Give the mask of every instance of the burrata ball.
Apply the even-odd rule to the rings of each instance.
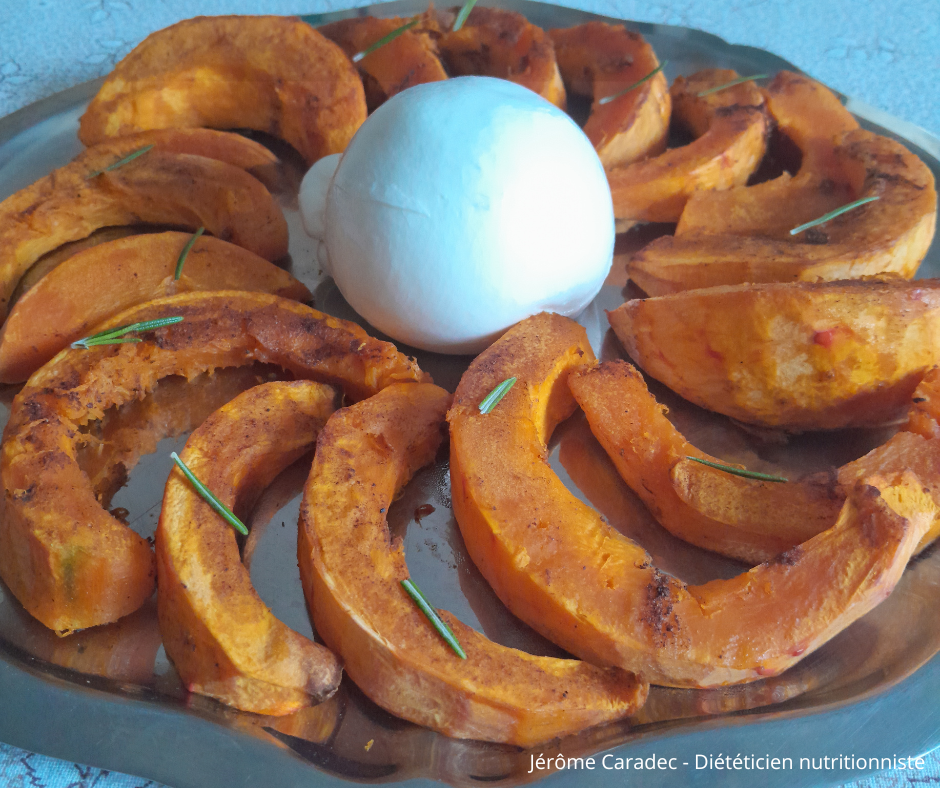
[[[527,88],[489,77],[463,77],[409,88],[380,106],[363,124],[342,156],[316,164],[304,179],[300,199],[305,228],[321,241],[319,258],[350,305],[373,326],[398,341],[421,349],[454,354],[479,352],[513,324],[543,309],[574,317],[596,296],[611,267],[615,233],[611,194],[602,164],[588,138],[566,114]]]

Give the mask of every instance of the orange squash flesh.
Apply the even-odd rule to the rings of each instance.
[[[272,16],[223,16],[190,18],[152,34],[118,63],[80,120],[79,139],[87,145],[141,130],[174,127],[248,128],[272,134],[291,144],[309,164],[326,155],[342,152],[367,115],[363,90],[356,70],[340,48],[298,18]]]
[[[425,13],[418,27],[403,33],[361,59],[357,67],[363,79],[367,104],[370,112],[389,98],[406,89],[415,85],[444,80],[448,77],[439,57],[433,34],[439,34],[440,30],[432,13]],[[383,18],[369,16],[342,20],[317,28],[326,38],[338,44],[349,58],[366,50],[385,36],[408,23],[408,19],[399,17]]]
[[[521,322],[476,359],[460,382],[450,413],[453,507],[471,557],[504,603],[518,616],[565,649],[594,663],[631,669],[650,682],[674,686],[705,687],[739,683],[781,673],[889,595],[937,509],[914,478],[856,485],[834,526],[775,562],[761,565],[733,579],[688,586],[657,570],[644,550],[615,531],[600,516],[573,496],[547,466],[545,440],[556,420],[574,408],[566,380],[592,359],[584,330],[564,317],[541,315]],[[480,415],[479,402],[496,384],[513,375],[518,381],[493,411]],[[622,410],[615,402],[608,405],[618,419]]]
[[[457,738],[470,738],[528,746],[634,713],[644,702],[649,687],[621,670],[597,668],[574,660],[539,657],[495,644],[448,613],[442,613],[467,655],[464,661],[451,651],[399,584],[409,576],[402,544],[390,540],[385,513],[396,495],[417,469],[434,459],[451,396],[442,389],[424,384],[389,387],[370,399],[336,413],[320,436],[301,511],[298,553],[305,590],[318,633],[344,658],[348,675],[371,699],[392,713]]]
[[[570,382],[573,395],[584,411],[593,431],[622,477],[639,496],[664,528],[684,541],[753,564],[767,560],[831,527],[844,503],[844,495],[836,487],[834,479],[813,479],[785,484],[742,479],[720,471],[697,473],[698,463],[684,459],[689,456],[716,462],[724,462],[693,447],[666,419],[663,408],[648,391],[640,373],[623,361],[608,362],[590,376],[573,375]],[[724,479],[734,479],[733,495],[724,484]]]
[[[677,222],[690,196],[698,190],[725,189],[744,184],[764,156],[768,123],[762,95],[752,83],[745,83],[699,98],[698,93],[737,78],[736,71],[713,69],[699,72],[686,79],[679,77],[671,88],[673,117],[692,132],[696,139],[688,145],[670,150],[644,161],[608,169],[608,178],[613,198],[615,218],[622,221]]]
[[[591,114],[583,128],[605,167],[621,166],[660,153],[665,149],[671,109],[671,98],[665,76],[661,71],[638,87],[604,104],[599,103],[600,99],[617,95],[655,70],[660,65],[654,51],[640,34],[628,31],[622,26],[596,22],[589,22],[575,27],[550,30],[559,69],[568,91],[593,98]]]
[[[858,281],[748,285],[706,288],[628,302],[607,314],[612,327],[629,354],[646,372],[697,405],[748,423],[796,431],[880,425],[905,414],[913,391],[927,370],[940,363],[940,280],[907,281],[896,277],[882,281]]]
[[[551,38],[544,30],[529,22],[520,13],[475,5],[460,30],[452,31],[452,14],[445,13],[441,27],[447,31],[438,40],[440,55],[450,76],[480,75],[506,79],[529,88],[562,109],[566,106],[565,88],[556,61]]]
[[[239,245],[270,261],[287,255],[288,233],[285,219],[273,197],[261,183],[246,172],[230,164],[200,156],[164,152],[155,148],[114,170],[91,178],[87,176],[121,160],[127,154],[127,142],[117,141],[90,148],[68,164],[0,203],[0,318],[5,318],[8,302],[21,277],[42,255],[68,242],[80,239],[105,226],[151,223],[184,227],[194,231],[203,225],[210,234]]]
[[[188,689],[248,712],[283,716],[330,696],[337,689],[343,669],[333,653],[290,629],[271,614],[252,586],[248,570],[241,561],[235,531],[212,509],[177,468],[167,480],[155,543],[158,583],[158,611],[164,647]],[[314,382],[268,383],[249,390],[214,413],[190,437],[180,458],[206,487],[236,514],[250,511],[257,496],[285,468],[311,448],[335,406],[335,390]]]
[[[628,263],[629,277],[650,296],[662,295],[689,289],[733,284],[851,279],[884,273],[895,273],[912,278],[934,237],[937,203],[933,174],[920,159],[894,141],[860,129],[841,136],[834,151],[854,197],[876,196],[880,199],[841,215],[822,226],[784,240],[754,236],[715,235],[699,233],[658,238],[635,254]]]
[[[100,329],[171,316],[183,316],[185,321],[153,332],[145,342],[64,351],[33,375],[14,401],[0,452],[0,475],[5,491],[0,529],[0,577],[29,612],[47,626],[63,634],[120,618],[138,607],[153,592],[154,557],[147,542],[103,510],[75,457],[85,439],[80,429],[110,408],[144,395],[161,379],[174,374],[190,378],[204,371],[259,362],[276,364],[299,378],[311,378],[340,386],[353,401],[368,396],[392,382],[426,378],[413,362],[398,353],[391,344],[372,339],[357,325],[332,318],[298,303],[267,294],[219,291],[175,295],[126,310],[107,321]]]
[[[286,271],[242,248],[212,237],[200,237],[188,253],[180,279],[174,279],[177,260],[192,236],[182,233],[169,232],[157,234],[132,236],[98,245],[72,256],[43,278],[16,302],[0,332],[0,383],[22,382],[71,342],[91,334],[96,325],[116,313],[151,299],[180,292],[211,290],[241,290],[266,292],[304,302],[312,297],[309,290]]]
[[[804,76],[781,70],[764,92],[767,108],[779,131],[798,148],[802,156],[799,169],[792,178],[787,172],[774,179],[752,186],[740,186],[724,191],[697,192],[687,203],[676,228],[676,236],[698,232],[712,234],[754,235],[788,240],[791,229],[821,216],[854,200],[852,191],[835,153],[836,141],[841,135],[858,128],[858,123],[828,88]]]

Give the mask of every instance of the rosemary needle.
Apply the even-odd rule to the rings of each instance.
[[[176,266],[173,280],[177,281],[180,279],[185,262],[196,241],[202,236],[205,231],[205,227],[200,227],[188,241],[179,255]]]
[[[401,580],[401,585],[422,612],[428,619],[437,632],[457,655],[462,659],[468,658],[450,627],[444,622],[433,608],[420,590],[410,579]]]
[[[362,51],[352,57],[352,62],[357,63],[370,54],[381,47],[389,43],[419,23],[421,18],[417,17],[392,31]]]
[[[647,81],[661,71],[668,64],[668,60],[662,63],[655,69],[628,87],[615,94],[601,98],[597,102],[600,106],[609,103],[623,95],[627,94]]]
[[[860,199],[829,212],[818,218],[790,230],[790,235],[795,235],[813,227],[823,224],[838,216],[862,205],[878,200],[879,196],[876,195]]]
[[[459,31],[465,23],[477,0],[467,0],[462,7],[455,20],[452,29],[453,33]]]
[[[687,455],[686,459],[726,472],[733,475],[764,481],[780,483],[785,483],[789,481],[787,478],[742,469]]]
[[[743,83],[749,81],[768,78],[769,74],[757,74],[752,76],[740,77],[715,87],[697,93],[697,97],[703,97]]]
[[[479,410],[481,414],[487,414],[495,407],[514,385],[517,379],[516,377],[512,377],[505,380],[493,389],[479,404]]]
[[[89,180],[105,172],[109,172],[118,168],[126,164],[143,155],[155,147],[155,144],[150,144],[134,151],[117,161],[107,166],[100,170],[95,171],[85,177]]]
[[[248,529],[235,514],[210,491],[198,479],[180,458],[176,452],[171,452],[171,458],[181,471],[204,500],[239,533],[243,535],[248,535]]]
[[[94,346],[111,344],[132,343],[140,342],[141,338],[133,337],[127,337],[126,334],[144,332],[181,322],[185,319],[181,316],[174,316],[126,325],[94,334],[71,343],[71,348],[82,348],[86,349]]]

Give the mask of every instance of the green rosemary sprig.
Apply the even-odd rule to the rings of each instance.
[[[597,103],[603,105],[611,102],[623,95],[627,94],[653,77],[662,70],[668,64],[668,60],[662,62],[658,67],[628,87],[615,94],[601,98]]]
[[[467,659],[466,655],[452,630],[440,617],[419,589],[410,579],[401,580],[401,585],[417,606],[428,619],[438,633],[457,655],[462,659]]]
[[[176,266],[173,280],[177,281],[180,279],[185,262],[196,241],[202,236],[205,231],[205,227],[200,227],[188,241],[179,255]]]
[[[764,481],[780,483],[785,483],[790,481],[786,478],[738,468],[691,456],[687,456],[686,459],[720,470],[724,471],[732,475]]]
[[[127,155],[123,158],[107,166],[100,170],[95,171],[85,177],[87,181],[103,173],[112,171],[126,164],[143,155],[155,147],[155,144],[150,144],[134,151]]]
[[[392,31],[362,51],[352,57],[352,62],[357,63],[376,50],[392,41],[410,29],[416,26],[420,21],[420,17],[416,17],[407,23]]]
[[[860,206],[881,199],[877,195],[859,199],[825,214],[818,218],[790,230],[790,235],[795,235],[813,227],[823,224],[840,215]]]
[[[72,343],[70,347],[87,349],[94,346],[102,345],[140,342],[141,338],[124,336],[130,333],[138,333],[152,330],[181,322],[185,319],[181,315],[135,323],[100,332],[78,340]]]
[[[505,380],[493,389],[479,404],[479,410],[481,414],[486,414],[493,410],[495,407],[514,385],[517,379],[516,377],[512,377]]]
[[[769,74],[759,74],[751,76],[740,77],[715,87],[697,93],[697,97],[703,97],[718,92],[745,82],[767,78]]]
[[[202,498],[224,519],[238,532],[243,535],[248,535],[248,529],[234,513],[223,503],[200,481],[180,458],[176,452],[171,452],[171,458]]]
[[[454,22],[452,29],[455,32],[460,30],[466,21],[470,13],[478,0],[467,0],[461,8]]]

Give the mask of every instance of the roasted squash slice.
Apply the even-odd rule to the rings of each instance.
[[[673,119],[690,130],[696,139],[688,145],[668,150],[660,155],[640,162],[607,169],[613,199],[615,216],[618,221],[677,222],[691,194],[699,190],[725,189],[744,184],[764,156],[769,126],[762,94],[751,81],[703,96],[698,93],[737,79],[736,71],[711,69],[696,73],[687,79],[679,77],[671,88]]]
[[[271,613],[254,589],[247,569],[241,561],[235,530],[212,509],[177,468],[167,480],[155,543],[158,583],[158,614],[165,649],[188,689],[249,712],[277,715],[287,714],[330,696],[337,689],[343,671],[334,653],[291,630]],[[250,511],[257,497],[281,471],[314,446],[317,436],[335,408],[336,394],[330,386],[306,381],[264,384],[247,391],[214,413],[190,437],[181,458],[199,480],[236,514]]]
[[[857,121],[828,88],[804,76],[781,70],[764,92],[767,109],[779,132],[797,148],[801,155],[799,169],[792,177],[786,172],[774,179],[752,186],[740,186],[724,191],[705,191],[694,194],[687,203],[676,228],[676,236],[692,233],[747,235],[789,239],[789,230],[819,217],[854,200],[852,190],[835,152],[836,140],[843,134],[858,128]]]
[[[689,289],[746,282],[757,283],[848,279],[893,272],[911,279],[932,242],[936,223],[937,199],[933,175],[921,160],[895,141],[858,129],[840,137],[834,153],[845,174],[853,198],[879,197],[824,224],[783,241],[772,237],[696,234],[660,237],[636,253],[628,263],[629,278],[650,295],[662,295]]]
[[[96,230],[108,226],[147,223],[181,226],[194,231],[203,225],[210,234],[239,245],[271,261],[288,253],[288,227],[279,206],[265,187],[247,172],[230,164],[200,156],[164,152],[155,148],[109,172],[100,171],[127,156],[128,142],[121,140],[89,148],[73,161],[0,203],[0,318],[5,318],[9,300],[20,278],[42,255],[68,242],[84,238]]]
[[[466,660],[458,659],[399,585],[409,575],[401,542],[390,540],[385,514],[396,494],[420,467],[432,461],[441,440],[450,394],[430,385],[401,385],[388,388],[368,400],[336,413],[320,436],[301,511],[299,558],[305,591],[318,633],[344,658],[349,676],[371,699],[394,714],[453,736],[528,746],[634,713],[644,701],[649,687],[621,670],[597,668],[578,661],[534,656],[495,644],[447,613],[442,614],[466,653]]]
[[[550,30],[560,73],[570,93],[588,96],[593,99],[591,114],[583,128],[605,167],[621,166],[660,153],[665,149],[671,109],[671,99],[665,74],[660,72],[636,88],[622,95],[617,95],[658,68],[659,62],[652,48],[640,34],[629,31],[621,25],[611,25],[600,22],[589,22],[575,27]],[[612,101],[601,104],[600,99],[616,96]]]
[[[416,28],[407,31],[362,58],[357,66],[363,81],[367,105],[370,112],[394,95],[414,85],[443,80],[449,78],[440,60],[434,36],[440,33],[435,14],[428,12],[423,15],[421,22]],[[380,18],[367,16],[342,20],[319,27],[319,32],[339,45],[350,58],[366,50],[388,34],[408,23],[408,18]]]
[[[908,281],[897,277],[880,281],[857,281],[727,286],[693,290],[642,300],[631,300],[608,314],[611,325],[631,357],[648,373],[691,402],[744,422],[798,431],[884,424],[905,414],[914,390],[927,370],[940,363],[940,280]]]
[[[363,90],[355,68],[339,47],[298,18],[274,16],[220,16],[189,19],[153,33],[118,63],[80,120],[79,139],[87,145],[141,130],[177,127],[247,128],[268,133],[289,142],[310,164],[325,155],[342,152],[367,115]]]
[[[151,299],[180,292],[211,290],[241,290],[266,292],[304,302],[312,297],[309,290],[286,271],[242,248],[212,237],[200,237],[187,254],[180,280],[173,279],[177,260],[191,238],[187,233],[169,232],[147,235],[136,235],[98,245],[72,256],[43,278],[16,302],[0,332],[0,383],[23,382],[39,367],[72,342],[91,333],[94,326],[116,313]]]
[[[551,38],[544,30],[529,22],[520,13],[492,8],[478,6],[473,8],[462,27],[456,32],[451,29],[454,16],[451,12],[441,12],[441,28],[446,30],[437,42],[446,70],[452,76],[478,75],[507,79],[530,89],[564,110],[566,103],[565,89],[556,61]]]
[[[553,425],[575,407],[567,385],[569,377],[593,359],[583,328],[563,317],[540,314],[517,325],[475,360],[459,384],[450,413],[452,494],[454,511],[470,555],[503,602],[519,617],[571,653],[598,664],[623,666],[655,684],[702,687],[739,683],[781,673],[885,598],[895,586],[909,558],[934,516],[937,508],[912,476],[888,482],[876,479],[855,486],[835,525],[774,563],[763,564],[735,578],[691,587],[658,571],[644,550],[621,535],[566,489],[547,464],[545,442]],[[498,383],[513,375],[518,381],[493,410],[481,415],[478,404]],[[610,401],[611,416],[621,417],[623,406]]]
[[[259,362],[277,364],[298,378],[312,378],[339,385],[351,400],[367,397],[391,382],[427,377],[390,344],[372,339],[357,325],[332,318],[298,303],[266,294],[223,291],[174,295],[136,307],[111,318],[101,329],[171,316],[183,316],[185,321],[156,331],[140,343],[65,350],[34,374],[14,401],[0,452],[0,477],[5,491],[0,529],[0,576],[30,614],[61,634],[115,620],[137,608],[154,590],[154,563],[149,544],[103,509],[75,458],[85,439],[82,429],[111,408],[145,395],[161,379],[171,375],[192,377],[204,371]]]

